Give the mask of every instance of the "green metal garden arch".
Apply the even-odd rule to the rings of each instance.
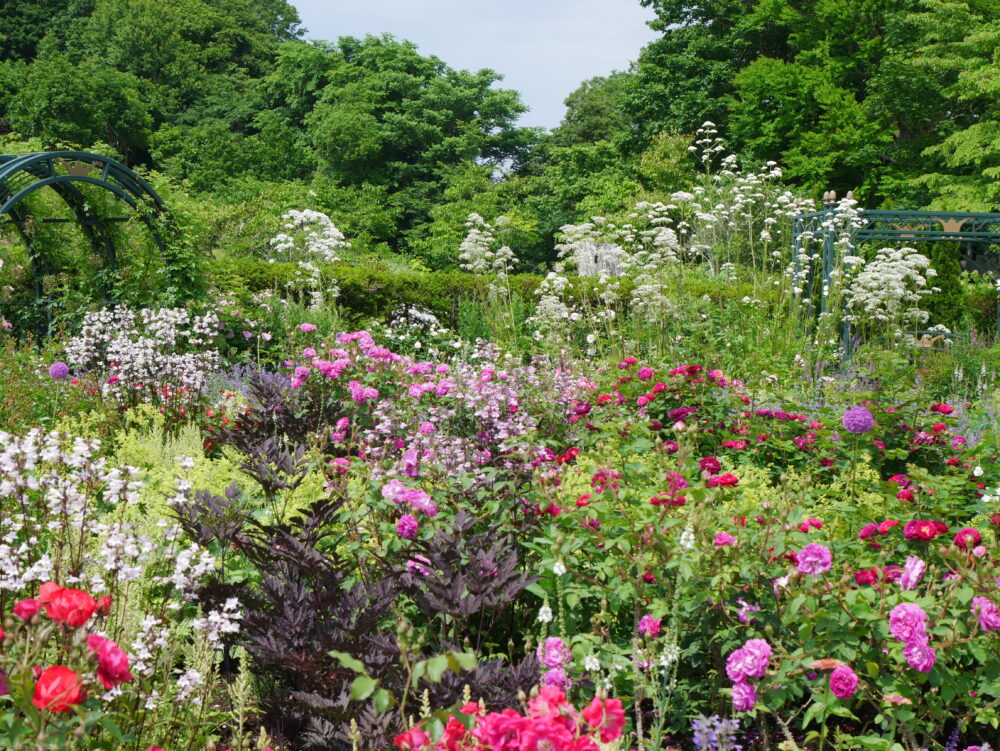
[[[43,251],[32,243],[30,223],[71,222],[75,220],[53,217],[33,218],[23,201],[34,192],[50,186],[67,204],[98,257],[102,258],[106,269],[116,274],[118,269],[118,258],[113,241],[107,229],[108,223],[129,221],[129,216],[100,216],[90,209],[78,184],[95,185],[109,191],[135,211],[141,209],[140,216],[146,223],[161,254],[165,251],[164,241],[153,218],[165,213],[165,205],[152,186],[127,166],[106,156],[88,152],[64,150],[58,151],[0,155],[0,224],[13,224],[26,247],[34,275],[35,306],[45,310],[45,335],[48,328],[48,303],[43,288],[43,278],[50,270],[50,265]],[[105,302],[111,302],[113,291],[107,285],[103,290]]]

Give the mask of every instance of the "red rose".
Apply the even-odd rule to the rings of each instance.
[[[707,482],[707,487],[711,488],[716,487],[730,487],[738,485],[739,479],[731,473],[724,473],[724,474],[711,477]]]
[[[942,403],[937,403],[931,406],[930,410],[937,412],[943,415],[948,415],[952,413],[954,408],[950,405]]]
[[[854,579],[857,584],[862,586],[875,584],[878,578],[878,572],[877,568],[856,571],[854,575]]]
[[[53,581],[43,583],[39,589],[38,601],[43,605],[48,605],[51,600],[51,597],[63,589]]]
[[[19,602],[13,606],[13,611],[14,615],[23,620],[28,621],[42,609],[42,603],[32,597]]]
[[[941,533],[936,522],[925,520],[912,520],[904,525],[904,535],[906,539],[928,541]]]
[[[981,539],[980,533],[975,528],[964,528],[955,535],[954,541],[957,547],[964,549],[974,547],[980,543]]]
[[[903,501],[911,502],[915,499],[914,493],[909,489],[905,488],[898,491],[896,496],[898,500]]]
[[[38,679],[35,685],[33,700],[34,707],[54,712],[69,711],[72,705],[81,703],[87,698],[80,676],[72,670],[64,666],[57,665],[47,668]]]
[[[888,533],[892,527],[898,526],[899,522],[894,520],[885,520],[878,525],[878,530],[880,534],[884,535]]]
[[[81,590],[61,588],[52,594],[46,608],[46,614],[53,620],[75,628],[83,625],[91,618],[97,608],[97,603],[91,595]]]
[[[102,616],[106,616],[110,614],[112,599],[110,596],[105,595],[97,599],[96,606],[96,613]]]
[[[903,572],[902,568],[898,566],[885,566],[881,572],[882,580],[886,582],[892,582],[898,580],[901,576]]]

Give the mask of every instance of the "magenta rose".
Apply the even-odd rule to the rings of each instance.
[[[537,658],[546,668],[558,668],[569,662],[571,658],[570,651],[561,638],[557,637],[548,637],[545,642],[539,645],[537,652]]]
[[[801,550],[798,554],[798,564],[797,568],[800,573],[812,575],[817,575],[829,570],[832,563],[832,555],[830,549],[818,543],[810,543]]]
[[[733,685],[732,692],[732,702],[734,710],[740,712],[745,712],[750,711],[754,708],[757,699],[755,686],[744,682],[738,682]]]
[[[907,643],[917,640],[926,640],[926,614],[918,605],[911,603],[904,603],[894,607],[890,614],[889,623],[891,635],[898,640]]]
[[[979,625],[985,631],[991,631],[1000,630],[1000,609],[988,597],[973,597],[971,611],[974,615],[978,613]]]
[[[922,639],[909,642],[904,649],[904,656],[911,668],[920,672],[929,673],[933,667],[936,661],[936,651],[928,645],[926,641]]]
[[[858,684],[858,680],[857,676],[851,668],[845,665],[837,666],[831,673],[829,681],[830,688],[833,694],[839,698],[844,699],[850,699],[855,694]]]
[[[638,632],[647,636],[653,638],[659,635],[661,631],[661,619],[655,618],[650,614],[646,614],[640,620],[638,626]]]

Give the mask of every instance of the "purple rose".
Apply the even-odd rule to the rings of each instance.
[[[571,682],[565,670],[560,667],[548,669],[542,676],[542,684],[545,686],[551,686],[563,689],[568,688]]]
[[[798,565],[797,569],[801,573],[812,575],[817,575],[829,570],[831,568],[832,558],[831,551],[826,547],[818,543],[810,543],[801,550],[798,554]]]
[[[415,539],[418,529],[418,524],[416,519],[412,515],[406,514],[401,517],[397,523],[397,532],[399,536],[408,539]]]
[[[988,597],[973,597],[971,612],[976,615],[978,611],[979,626],[985,631],[991,631],[1000,630],[1000,609]]]
[[[309,333],[317,330],[317,328],[314,324],[308,323],[302,323],[299,327],[300,330],[305,333]]]
[[[546,668],[558,668],[568,663],[571,659],[571,653],[561,638],[557,637],[549,637],[541,644],[539,644],[537,651],[537,658]]]
[[[906,590],[915,590],[925,571],[926,565],[918,556],[909,556],[906,560],[902,574],[899,580],[901,589]]]
[[[58,361],[51,364],[48,370],[49,374],[52,379],[66,379],[71,375],[68,367],[64,362]]]
[[[831,673],[829,683],[832,693],[839,698],[844,699],[850,699],[856,693],[858,682],[857,676],[851,668],[845,665],[841,665],[834,669]]]
[[[893,608],[890,612],[889,623],[891,635],[898,640],[907,643],[926,639],[926,624],[927,616],[920,606],[912,603],[903,603]]]
[[[920,639],[909,642],[904,649],[904,656],[912,669],[929,674],[936,661],[936,651],[928,645],[925,639]]]
[[[755,686],[744,682],[738,682],[733,685],[732,692],[732,702],[734,710],[740,712],[746,712],[750,711],[754,708],[757,699]]]
[[[848,409],[844,414],[842,420],[842,424],[847,431],[854,434],[860,434],[868,432],[874,427],[875,423],[872,413],[865,406],[855,406]]]

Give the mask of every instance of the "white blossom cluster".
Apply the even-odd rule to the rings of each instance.
[[[299,269],[296,273],[297,285],[306,287],[310,296],[310,308],[315,311],[322,307],[326,299],[336,299],[339,295],[339,286],[332,280],[324,290],[320,269],[315,263],[333,263],[339,260],[339,251],[350,247],[350,243],[326,213],[307,209],[301,211],[291,210],[283,215],[284,228],[289,231],[280,233],[270,240],[273,255],[268,259],[271,264],[278,260],[295,261]]]
[[[239,610],[239,601],[235,598],[228,598],[221,608],[209,611],[208,615],[193,620],[193,629],[198,633],[202,634],[209,646],[214,649],[223,649],[222,635],[239,633],[242,614]]]
[[[898,326],[925,323],[930,315],[919,307],[923,298],[939,290],[928,286],[928,281],[937,275],[928,258],[912,248],[883,248],[877,251],[876,257],[857,274],[846,291],[849,312],[844,318],[853,323],[872,323],[878,325],[890,324]]]
[[[143,400],[171,396],[180,388],[195,396],[204,390],[208,375],[216,370],[220,362],[220,356],[214,345],[220,328],[220,321],[214,312],[194,316],[188,310],[166,308],[135,311],[119,307],[86,313],[80,333],[71,340],[66,348],[66,360],[74,367],[97,371],[107,375],[103,388],[105,394],[120,397],[136,395]]]

